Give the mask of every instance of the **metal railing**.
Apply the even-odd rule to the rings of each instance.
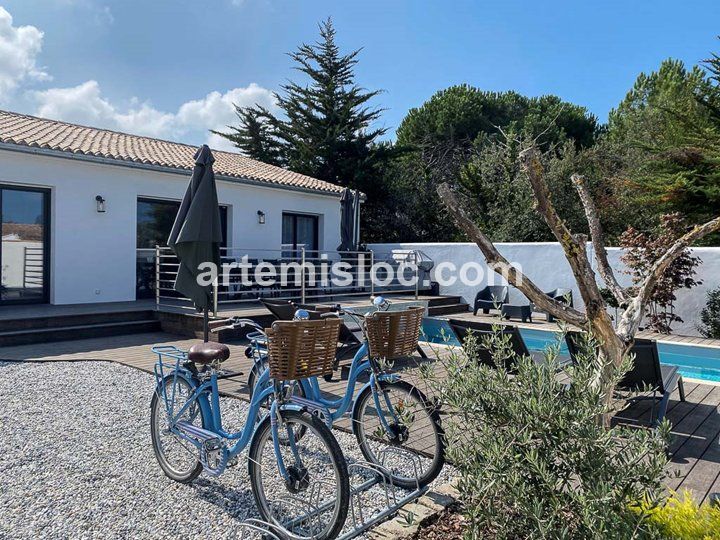
[[[418,253],[413,250],[396,250],[380,252],[374,250],[350,252],[309,250],[303,247],[276,249],[248,249],[231,247],[221,249],[222,267],[213,286],[213,312],[217,313],[221,308],[231,304],[255,302],[260,298],[294,300],[303,303],[331,300],[336,297],[368,296],[382,292],[410,292],[417,298],[421,290],[429,289],[429,283],[424,272],[418,269]],[[192,308],[190,301],[174,290],[174,284],[179,268],[179,261],[169,247],[156,246],[155,251],[155,298],[157,307]],[[345,263],[342,267],[344,275],[340,276],[333,272],[333,263]]]
[[[22,280],[24,288],[38,288],[43,287],[44,277],[44,248],[41,246],[25,246],[23,249],[23,265]]]

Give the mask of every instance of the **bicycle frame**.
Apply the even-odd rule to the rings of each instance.
[[[392,374],[376,373],[368,357],[368,345],[365,341],[356,353],[353,359],[344,396],[337,400],[327,400],[322,395],[317,377],[298,380],[303,389],[304,397],[294,396],[290,397],[291,402],[307,408],[312,412],[318,411],[325,416],[325,421],[329,428],[355,404],[354,398],[356,385],[360,376],[364,373],[369,372],[369,381],[363,385],[360,392],[365,391],[368,386],[371,390],[380,421],[384,429],[389,430],[389,425],[380,402],[379,382],[384,380],[393,381],[397,380],[400,376]],[[393,421],[398,423],[398,419],[387,395],[383,393],[382,395],[385,402],[385,410],[389,411]],[[256,384],[256,388],[264,388],[259,378]]]
[[[218,374],[212,369],[207,380],[199,382],[190,370],[179,364],[186,358],[186,354],[172,346],[162,346],[151,348],[160,357],[155,367],[155,374],[157,382],[157,389],[161,389],[166,409],[170,431],[182,439],[191,443],[201,451],[205,442],[188,436],[177,424],[192,405],[196,404],[200,409],[203,420],[209,420],[210,425],[194,430],[199,434],[235,442],[228,448],[224,449],[222,463],[217,471],[207,469],[210,474],[218,475],[223,472],[228,461],[241,453],[251,441],[263,402],[275,394],[275,389],[270,378],[269,369],[265,369],[258,380],[263,389],[253,395],[245,425],[240,431],[233,433],[228,432],[223,428],[218,385]],[[270,411],[272,428],[273,443],[279,470],[284,478],[287,478],[286,468],[283,460],[278,441],[277,419],[282,416],[282,410],[301,410],[302,408],[292,404],[283,404],[277,407],[277,401],[273,401]],[[178,377],[182,378],[192,389],[192,393],[177,412],[169,405],[174,403]],[[162,358],[163,354],[176,359],[175,366],[170,373],[166,374]],[[167,386],[163,381],[172,378],[172,397],[168,399]],[[301,461],[295,447],[291,444],[293,454],[297,461]]]
[[[223,429],[217,380],[217,374],[212,373],[208,381],[203,382],[194,389],[193,393],[175,415],[170,417],[171,430],[177,434],[179,430],[174,426],[193,403],[197,403],[203,411],[207,418],[211,419],[211,426],[204,428],[217,434],[221,438],[236,441],[229,449],[229,457],[234,457],[241,453],[249,444],[263,401],[273,394],[274,390],[269,384],[269,370],[266,370],[260,377],[266,388],[251,400],[249,413],[245,425],[239,432],[231,433]]]

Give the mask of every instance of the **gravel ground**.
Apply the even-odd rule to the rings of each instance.
[[[156,461],[151,445],[149,429],[149,405],[155,382],[151,375],[120,365],[102,362],[0,363],[0,538],[26,539],[49,538],[169,538],[205,536],[247,538],[252,536],[238,526],[242,521],[257,515],[247,473],[245,454],[240,455],[240,464],[218,478],[203,475],[190,485],[178,484],[165,477]],[[247,403],[234,399],[223,399],[223,416],[229,427],[244,425]],[[349,461],[361,458],[354,435],[333,430]],[[383,497],[370,493],[362,499],[365,515],[381,507]],[[436,483],[448,482],[453,471],[447,466]]]

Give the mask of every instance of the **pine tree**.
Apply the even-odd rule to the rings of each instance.
[[[666,60],[657,72],[639,76],[633,88],[619,107],[610,113],[609,138],[627,148],[628,166],[627,173],[634,186],[637,202],[665,213],[679,212],[693,221],[704,221],[713,215],[713,210],[720,205],[720,59],[715,55],[701,66],[686,69],[682,61]],[[717,235],[705,238],[708,243],[717,242]]]
[[[387,145],[375,145],[376,139],[385,133],[387,129],[373,127],[383,109],[371,108],[368,103],[382,91],[366,91],[355,83],[354,71],[360,49],[343,55],[336,43],[336,32],[330,19],[320,23],[320,40],[314,44],[303,44],[290,55],[296,65],[295,69],[307,76],[308,84],[289,82],[281,87],[281,91],[275,94],[275,99],[282,114],[277,116],[259,106],[237,107],[239,125],[231,128],[231,133],[218,133],[231,141],[247,156],[270,163],[284,165],[295,171],[341,185],[361,189],[369,195],[378,179],[377,170],[390,154]]]
[[[213,132],[226,138],[231,141],[240,149],[243,154],[263,162],[279,166],[285,165],[285,158],[282,144],[278,138],[271,122],[269,121],[272,117],[266,109],[259,106],[242,108],[236,105],[235,109],[240,122],[240,127],[227,126],[232,130],[228,133]]]

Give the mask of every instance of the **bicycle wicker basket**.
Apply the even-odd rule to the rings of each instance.
[[[340,318],[329,318],[321,320],[275,321],[267,331],[269,364],[271,378],[281,380],[292,380],[319,376],[332,373],[332,369],[337,347],[339,332],[342,322]]]
[[[411,355],[416,349],[425,308],[420,306],[412,306],[405,310],[395,311],[376,312],[365,318],[370,358],[383,358],[390,360]]]

